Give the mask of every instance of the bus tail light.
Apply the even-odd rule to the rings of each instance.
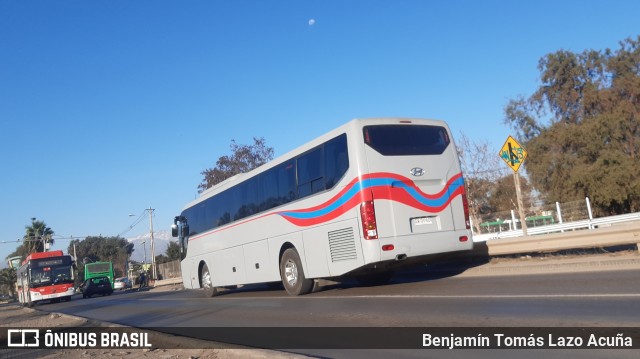
[[[365,239],[368,240],[378,239],[377,226],[376,220],[375,211],[373,200],[363,202],[360,207],[360,211],[362,223],[363,233]]]
[[[468,197],[467,199],[466,191],[463,191],[462,196],[462,197],[464,212],[465,219],[466,229],[471,229],[470,219],[469,210]]]

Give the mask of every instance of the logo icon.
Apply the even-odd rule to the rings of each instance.
[[[416,176],[420,176],[424,175],[425,171],[421,168],[419,167],[415,167],[410,170],[411,175]]]
[[[9,329],[7,332],[8,336],[7,341],[7,347],[39,347],[39,329]]]

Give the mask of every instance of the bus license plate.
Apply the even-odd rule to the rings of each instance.
[[[418,218],[414,218],[413,220],[413,224],[414,226],[429,225],[433,224],[433,222],[431,217],[420,217]]]

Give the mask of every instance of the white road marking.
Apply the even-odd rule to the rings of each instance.
[[[355,296],[350,298],[416,298],[439,299],[505,299],[554,298],[634,298],[640,298],[640,293],[631,293],[627,294],[623,293],[606,293],[602,294],[533,294],[511,295],[507,294],[489,295],[476,295],[472,294],[468,295],[382,295],[360,296]],[[343,297],[334,297],[337,298],[345,298]]]
[[[226,300],[236,301],[241,300],[257,300],[274,299],[278,300],[285,299],[297,300],[310,299],[374,299],[378,298],[385,299],[554,299],[595,298],[640,298],[640,293],[605,293],[601,294],[533,294],[511,295],[507,294],[487,295],[476,295],[472,294],[464,295],[373,295],[341,296],[316,296],[312,295],[297,297],[293,296],[271,297],[250,297],[220,296],[213,298],[189,298],[189,300],[213,300],[217,301]],[[163,301],[184,300],[184,298],[139,298],[136,300],[155,301]]]

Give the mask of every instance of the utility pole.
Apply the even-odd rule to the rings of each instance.
[[[144,254],[143,271],[144,269],[144,265],[145,267],[147,259],[146,252],[146,241],[144,241],[142,242],[143,246]]]
[[[152,274],[154,281],[156,278],[156,271],[155,252],[154,241],[153,224],[153,220],[152,220],[154,208],[153,210],[151,207],[148,209],[149,213],[150,227],[151,249]]]

